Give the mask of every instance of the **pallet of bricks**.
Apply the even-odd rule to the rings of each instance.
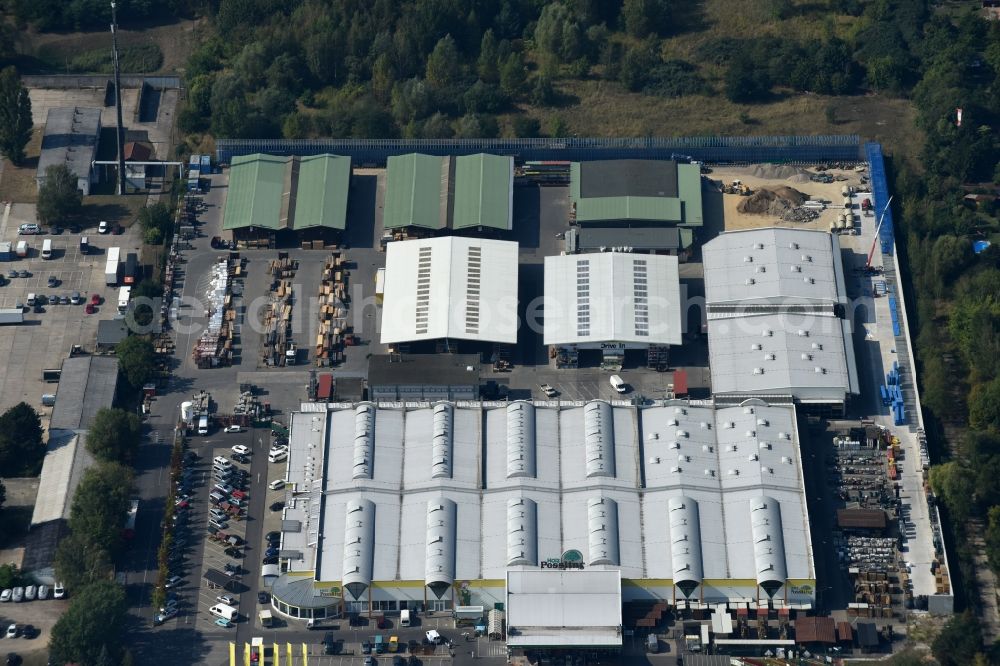
[[[339,252],[334,252],[325,262],[321,278],[318,295],[319,307],[319,325],[315,344],[314,355],[316,366],[327,367],[343,361],[344,332],[346,315],[346,274],[343,258]]]

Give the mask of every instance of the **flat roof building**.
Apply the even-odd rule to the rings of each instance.
[[[672,160],[600,160],[570,163],[570,197],[573,217],[581,227],[611,228],[617,231],[616,242],[607,245],[613,247],[627,246],[639,250],[682,250],[692,245],[694,229],[703,226],[702,188],[700,166],[692,164],[680,164]],[[639,230],[645,227],[677,229],[676,246],[663,248],[664,239],[655,239]],[[590,249],[592,238],[581,233],[579,240],[584,242],[580,249]]]
[[[381,343],[389,344],[427,340],[464,340],[506,343],[516,343],[517,327],[518,244],[514,242],[453,236],[393,242],[387,248],[381,334]]]
[[[85,195],[89,195],[91,186],[97,182],[97,174],[93,167],[97,152],[101,129],[101,109],[84,107],[57,107],[48,109],[36,174],[36,185],[40,189],[46,178],[46,171],[50,166],[65,165],[77,180],[77,188]]]
[[[387,230],[407,230],[414,232],[434,233],[444,230],[466,230],[506,232],[512,230],[513,208],[513,157],[483,154],[461,156],[433,156],[414,153],[387,158],[386,191],[383,226]]]
[[[603,362],[610,367],[620,367],[626,350],[645,350],[654,354],[665,353],[667,346],[682,344],[682,325],[677,256],[603,252],[588,254],[570,254],[544,257],[544,341],[545,345],[582,350],[596,349],[603,353]]]
[[[79,356],[64,359],[56,394],[56,400],[49,423],[50,430],[87,430],[98,409],[111,407],[116,396],[119,367],[118,359],[113,356]]]
[[[621,602],[655,599],[673,606],[707,609],[713,606],[810,608],[815,601],[815,580],[794,407],[762,403],[724,408],[678,401],[640,408],[599,401],[554,404],[519,401],[507,404],[470,402],[305,404],[290,417],[290,452],[285,473],[288,495],[282,519],[281,557],[287,569],[282,580],[311,579],[315,594],[294,593],[295,604],[275,593],[274,608],[288,616],[304,618],[349,613],[506,605],[509,623],[525,636],[523,645],[616,645],[607,629],[620,624]],[[556,591],[543,606],[568,621],[554,627],[528,605],[510,602],[511,595],[550,589]],[[609,607],[582,608],[583,585]]]
[[[476,354],[388,354],[371,356],[368,365],[368,382],[370,399],[377,402],[451,400],[474,400],[479,397],[480,375],[480,357]]]
[[[262,154],[255,154],[233,158],[229,171],[229,184],[224,211],[224,230],[231,231],[238,240],[244,240],[273,237],[282,233],[293,233],[300,237],[336,235],[345,229],[351,176],[351,158],[326,154],[303,157],[287,157]]]
[[[770,228],[725,232],[703,246],[703,253],[712,391],[718,401],[737,402],[756,395],[773,401],[786,397],[807,405],[842,412],[850,396],[860,392],[850,321],[846,317],[847,296],[840,246],[836,236],[823,231],[783,228]]]

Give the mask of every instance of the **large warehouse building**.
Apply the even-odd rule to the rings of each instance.
[[[302,241],[315,240],[336,241],[346,227],[347,209],[351,178],[351,158],[326,154],[304,157],[283,157],[261,154],[233,158],[230,170],[229,183],[224,212],[224,230],[231,232],[236,241],[268,244],[296,244]]]
[[[754,396],[772,400],[790,398],[823,411],[842,412],[851,394],[860,393],[850,322],[845,316],[847,298],[844,273],[838,236],[821,231],[784,228],[768,228],[726,232],[704,245],[703,252],[712,390],[717,400],[736,402]]]
[[[607,247],[630,247],[635,250],[674,254],[682,253],[693,244],[695,231],[703,225],[702,196],[700,166],[692,164],[680,164],[672,160],[596,160],[572,163],[570,169],[570,185],[571,215],[579,226],[570,233],[571,250],[592,251]]]
[[[666,364],[669,346],[682,344],[682,331],[678,261],[676,256],[607,252],[590,254],[549,256],[544,259],[544,283],[545,305],[544,344],[557,348],[557,359],[566,358],[569,366],[578,350],[600,350],[603,364],[607,367],[621,367],[628,349],[644,352],[650,365]]]
[[[381,316],[381,344],[463,340],[478,342],[515,343],[517,335],[518,244],[514,242],[453,236],[392,242],[387,249],[383,304]]]
[[[383,227],[393,238],[430,236],[447,232],[503,233],[512,230],[513,208],[513,157],[484,154],[439,157],[414,153],[389,157],[387,162],[385,206],[383,216]]]
[[[559,590],[548,603],[565,605],[552,613],[569,621],[561,627],[539,630],[534,644],[525,632],[518,646],[565,645],[613,646],[621,642],[571,638],[592,634],[575,625],[596,619],[572,610],[589,579],[592,591],[618,610],[623,603],[660,601],[679,608],[707,609],[720,603],[733,608],[811,608],[815,600],[815,579],[794,408],[761,402],[719,409],[676,401],[642,409],[599,401],[556,405],[520,401],[507,404],[438,402],[406,407],[401,403],[307,404],[291,416],[288,499],[283,517],[282,571],[272,586],[274,609],[296,619],[344,613],[391,613],[406,609],[445,610],[468,605],[490,608],[507,603],[507,625],[520,629],[539,624],[531,604],[511,603],[511,594]],[[607,625],[603,616],[588,626]],[[552,643],[553,631],[565,639]]]

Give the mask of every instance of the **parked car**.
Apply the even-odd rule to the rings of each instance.
[[[12,598],[12,589],[8,588],[4,588],[0,594],[0,602],[10,602]]]
[[[540,384],[540,390],[548,397],[554,397],[558,395],[558,391],[550,385],[546,384]]]
[[[6,638],[15,638],[20,635],[20,630],[16,624],[10,624],[7,629],[6,634]]]
[[[27,270],[20,270],[18,273],[18,277],[23,278],[28,278],[32,276],[31,272]]]
[[[71,303],[75,305],[79,305],[84,301],[79,291],[75,291],[71,293],[70,299]]]
[[[225,549],[225,554],[235,559],[240,559],[244,557],[243,553],[240,549],[231,546]]]
[[[13,588],[12,595],[12,601],[16,603],[23,601],[24,597],[24,587],[17,586]]]
[[[232,493],[234,489],[233,486],[222,483],[216,483],[213,489],[221,492],[227,495]]]
[[[228,628],[234,626],[232,622],[225,618],[218,618],[215,620],[215,624],[221,627]]]
[[[109,226],[107,222],[103,220],[99,222],[98,231],[99,234],[105,234],[109,233]]]
[[[22,636],[26,639],[34,639],[40,635],[40,630],[29,623],[22,628]]]
[[[242,427],[238,425],[231,425],[226,427],[223,431],[225,433],[239,433],[243,431]]]
[[[277,479],[269,482],[269,488],[272,490],[278,490],[282,489],[285,485],[285,479]]]
[[[56,599],[60,599],[65,597],[66,591],[62,583],[57,581],[53,588],[53,597]]]
[[[221,595],[216,597],[216,601],[226,605],[235,606],[239,603],[237,599],[230,595]]]
[[[37,595],[37,586],[33,584],[25,587],[25,601],[32,601],[36,599]]]
[[[262,560],[262,565],[276,564],[278,563],[278,559],[275,555],[271,557],[264,557]]]
[[[16,653],[11,652],[7,654],[6,661],[6,666],[20,666],[23,662],[22,658]]]
[[[250,450],[246,445],[239,444],[232,446],[232,453],[246,456],[244,455],[249,455]]]
[[[176,575],[169,577],[165,584],[165,589],[170,589],[178,587],[182,581],[180,576]]]
[[[270,594],[264,591],[260,591],[257,596],[258,600],[258,603],[262,604],[266,604],[270,602]]]
[[[154,618],[154,624],[157,625],[162,624],[168,620],[176,616],[179,611],[177,607],[173,607],[165,612],[158,613]]]
[[[160,613],[166,613],[172,610],[177,610],[179,606],[179,601],[175,598],[172,599],[168,600],[163,604],[165,605],[160,608]]]
[[[234,454],[232,455],[232,459],[237,462],[244,464],[250,464],[250,459],[247,455],[241,454]]]
[[[275,542],[280,541],[281,536],[281,532],[277,531],[271,531],[264,537],[268,542],[275,541]]]
[[[269,508],[273,512],[281,511],[284,507],[285,503],[282,501],[277,501],[272,503]]]
[[[47,280],[47,285],[49,288],[53,288],[57,286],[59,281],[58,280],[54,275],[50,275]]]
[[[40,600],[44,600],[48,598],[49,594],[49,587],[43,584],[44,585],[39,585],[37,593],[37,598]]]
[[[269,547],[265,552],[265,557],[276,557],[279,553],[279,549],[275,547]]]
[[[20,225],[18,231],[19,235],[36,235],[42,232],[41,231],[39,225],[32,223],[26,223]]]

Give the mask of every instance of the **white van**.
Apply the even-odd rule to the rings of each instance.
[[[119,289],[117,306],[119,314],[124,314],[128,311],[131,292],[131,286],[124,286]]]
[[[235,621],[238,615],[237,609],[226,604],[219,603],[210,608],[210,612],[217,617],[223,618],[231,622]]]
[[[199,415],[198,428],[198,434],[204,436],[208,434],[209,428],[209,424],[207,415]]]
[[[16,256],[20,258],[27,258],[30,252],[30,248],[26,240],[22,240],[17,242],[16,249]]]
[[[227,469],[232,466],[232,462],[226,458],[222,456],[216,456],[213,460],[213,467],[218,468]]]
[[[407,608],[400,611],[400,627],[409,627],[411,622],[410,617],[410,612]]]
[[[43,242],[41,254],[42,259],[52,259],[52,243],[51,239],[46,238]]]
[[[277,451],[271,451],[268,456],[269,463],[274,463],[282,461],[286,459],[288,455],[287,450],[279,450]]]
[[[29,307],[34,307],[37,301],[37,297],[35,293],[29,293],[26,300],[26,305]]]

